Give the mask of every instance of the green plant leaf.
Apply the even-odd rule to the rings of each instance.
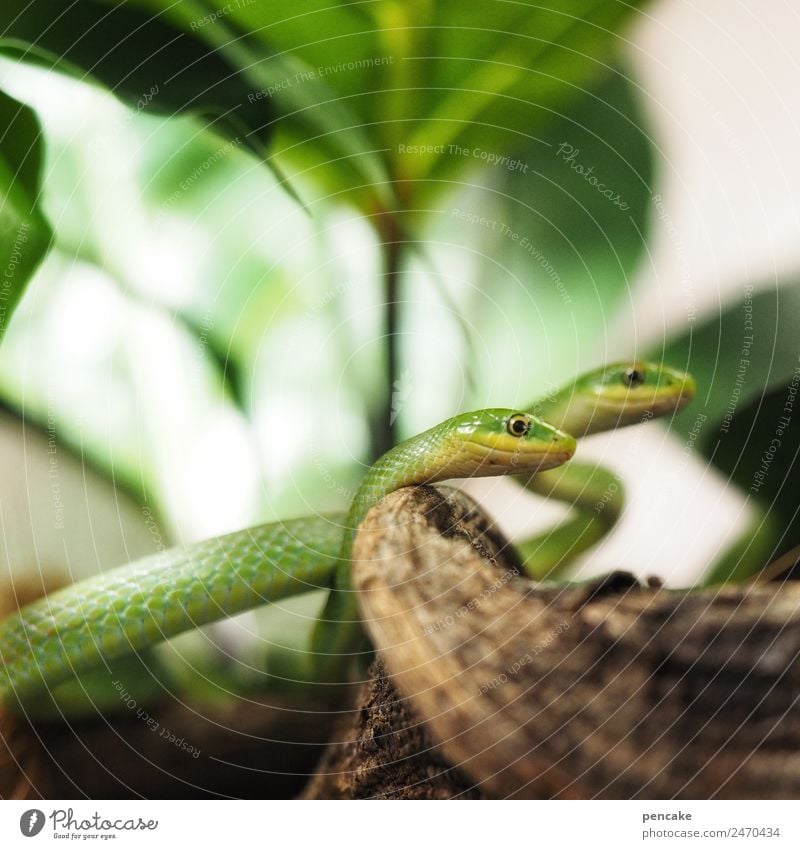
[[[617,31],[634,16],[637,4],[585,0],[564,11],[556,4],[495,2],[479,5],[449,0],[424,0],[414,3],[387,1],[364,6],[373,24],[367,28],[355,14],[325,9],[325,39],[311,33],[320,15],[303,16],[306,32],[300,26],[266,29],[271,43],[289,49],[298,42],[308,45],[305,61],[335,71],[325,76],[360,117],[383,156],[404,208],[418,208],[443,193],[476,163],[475,151],[502,158],[559,118],[587,84],[609,70],[605,62],[616,46]],[[343,62],[349,70],[336,70]]]
[[[246,97],[253,90],[238,68],[232,65],[218,52],[190,33],[176,28],[165,18],[141,11],[126,3],[111,6],[94,0],[76,0],[66,5],[55,0],[5,0],[0,9],[0,51],[81,76],[88,75],[112,90],[122,100],[139,111],[146,109],[170,115],[185,112],[198,115],[225,135],[239,137],[260,155],[269,136],[271,117],[268,104],[255,104]]]
[[[479,148],[501,158],[561,116],[586,85],[610,70],[606,62],[615,50],[619,29],[631,21],[643,0],[630,4],[600,0],[582,0],[565,11],[556,3],[495,1],[479,5],[447,0],[387,0],[366,4],[313,0],[294,10],[263,2],[185,2],[177,5],[161,0],[137,0],[138,5],[161,10],[237,61],[257,88],[252,95],[274,104],[278,116],[275,148],[295,179],[310,178],[328,193],[351,198],[367,213],[379,212],[398,201],[386,197],[386,180],[391,181],[403,209],[415,208],[423,198],[435,198],[477,162],[473,157],[453,150]]]
[[[491,292],[493,308],[488,310],[482,297],[475,298],[469,320],[479,328],[479,334],[504,342],[509,315],[513,315],[515,332],[507,355],[515,362],[515,340],[526,336],[537,349],[537,366],[519,402],[594,365],[599,351],[607,345],[604,335],[612,324],[615,306],[629,291],[637,263],[645,250],[654,174],[654,157],[646,122],[633,86],[622,69],[617,69],[580,96],[566,117],[553,121],[539,137],[511,150],[507,164],[491,168],[476,188],[460,194],[446,215],[453,237],[481,257],[477,273],[481,292]],[[479,386],[500,381],[499,393],[508,395],[512,388],[503,386],[495,371],[477,381]]]
[[[606,277],[613,277],[615,289],[625,282],[643,249],[654,174],[654,159],[647,123],[626,71],[618,69],[578,97],[568,115],[551,122],[538,139],[512,152],[507,166],[494,169],[503,176],[498,181],[498,191],[510,199],[510,224],[528,236],[531,242],[544,246],[551,263],[562,269],[569,288],[590,285],[602,288]]]
[[[271,157],[266,161],[293,194],[292,178],[324,184],[330,171],[342,174],[337,187],[346,186],[346,194],[356,197],[367,195],[361,206],[379,203],[385,208],[394,204],[381,157],[370,149],[371,141],[361,127],[359,117],[302,57],[302,52],[276,52],[269,43],[246,30],[231,30],[236,17],[230,9],[255,5],[262,16],[252,22],[257,31],[285,16],[282,10],[245,3],[215,5],[187,0],[179,4],[157,0],[108,0],[75,0],[66,8],[55,0],[9,0],[0,13],[0,51],[97,79],[135,109],[172,114],[183,112],[199,115],[224,135],[242,140],[261,157],[276,128],[282,130],[271,151],[287,153],[288,170]],[[309,165],[307,153],[312,148],[321,152],[323,166],[318,170],[318,161]]]
[[[698,416],[705,416],[696,441],[709,457],[715,457],[730,437],[729,430],[733,418],[772,389],[787,384],[797,366],[800,352],[796,329],[800,320],[800,281],[790,280],[776,288],[763,291],[748,285],[743,289],[744,297],[730,304],[701,324],[675,337],[651,355],[675,367],[690,371],[697,381],[698,391],[693,403],[672,420],[672,428],[686,436],[696,425]]]
[[[409,145],[435,146],[433,153],[404,155],[397,147],[391,152],[396,162],[392,170],[400,180],[454,180],[476,150],[501,158],[559,119],[592,82],[610,70],[607,61],[614,54],[619,30],[632,19],[640,3],[627,4],[589,0],[570,5],[567,11],[558,3],[493,3],[490,13],[483,7],[447,0],[426,5],[430,10],[432,28],[413,52],[420,58],[412,59],[417,80],[424,81],[425,93],[422,109],[412,98],[406,107],[404,134]],[[417,26],[415,14],[408,25]]]
[[[30,278],[46,253],[51,241],[51,231],[39,205],[39,187],[42,153],[42,141],[38,121],[32,110],[0,91],[0,194],[3,200],[0,209],[0,327],[1,338]]]
[[[800,471],[800,367],[796,367],[793,376],[787,383],[756,395],[734,414],[724,438],[720,439],[711,458],[718,467],[740,486],[745,494],[760,503],[764,515],[768,516],[772,548],[767,559],[772,559],[781,552],[800,545],[800,505],[796,485],[797,476]],[[767,566],[766,562],[757,565]]]
[[[606,72],[621,29],[645,0],[634,3],[582,0],[567,12],[554,3],[492,1],[489,7],[447,0],[385,1],[364,4],[314,0],[293,11],[265,1],[133,0],[126,2],[75,0],[65,9],[54,0],[8,0],[0,17],[6,46],[22,41],[87,71],[132,102],[140,104],[157,85],[152,108],[213,112],[216,120],[246,128],[249,143],[275,131],[274,150],[292,181],[310,181],[327,193],[348,198],[368,213],[413,208],[423,199],[437,196],[475,164],[474,150],[500,158],[556,120],[593,80]]]
[[[657,355],[670,364],[690,371],[697,380],[698,392],[695,401],[671,422],[674,429],[741,488],[743,494],[761,507],[753,529],[742,529],[749,536],[711,577],[721,580],[759,568],[783,550],[800,544],[796,479],[800,441],[800,401],[797,396],[800,385],[800,347],[796,330],[800,316],[800,281],[790,281],[779,287],[754,293],[752,286],[745,287],[745,296],[699,326],[669,342]]]

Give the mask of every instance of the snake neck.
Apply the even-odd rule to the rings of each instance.
[[[597,433],[648,421],[677,406],[675,399],[668,395],[656,398],[644,398],[640,401],[626,401],[624,405],[612,398],[604,398],[601,394],[583,392],[579,386],[571,385],[556,393],[536,401],[529,410],[532,414],[545,420],[579,439]]]
[[[387,495],[399,488],[444,480],[458,475],[461,463],[463,452],[453,438],[453,428],[446,422],[409,440],[400,443],[376,461],[365,476],[354,497],[348,515],[342,549],[342,558],[348,561],[357,529],[371,508]]]
[[[578,438],[585,436],[603,429],[605,419],[594,398],[588,398],[576,391],[574,384],[557,392],[539,399],[528,408],[529,412]]]

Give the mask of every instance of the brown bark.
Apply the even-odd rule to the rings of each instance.
[[[307,799],[429,799],[480,798],[481,794],[470,779],[448,764],[433,746],[424,724],[417,719],[404,699],[400,697],[378,658],[370,668],[370,680],[365,683],[358,697],[355,710],[343,718],[338,742],[330,746],[316,774],[303,795]]]
[[[643,586],[622,572],[588,586],[550,589],[519,576],[512,552],[465,496],[419,487],[397,492],[371,511],[356,541],[354,575],[368,631],[400,695],[377,700],[362,695],[362,713],[348,741],[332,751],[310,794],[331,794],[331,774],[337,775],[335,795],[402,795],[388,766],[407,750],[416,753],[415,776],[448,764],[458,771],[445,773],[454,788],[440,787],[441,794],[456,796],[475,784],[488,796],[618,798],[797,797],[800,793],[800,726],[797,703],[800,692],[800,584],[756,584],[690,593]],[[391,745],[384,746],[385,761],[365,755],[362,748],[378,728]],[[375,777],[385,776],[387,791]]]

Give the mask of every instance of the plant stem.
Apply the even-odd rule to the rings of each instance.
[[[396,425],[392,420],[392,397],[399,374],[400,360],[399,316],[400,312],[400,273],[404,252],[404,247],[394,216],[390,213],[384,213],[377,219],[377,226],[380,239],[384,270],[384,285],[386,356],[386,370],[384,384],[384,395],[374,410],[371,425],[371,454],[374,459],[389,450],[397,441]]]

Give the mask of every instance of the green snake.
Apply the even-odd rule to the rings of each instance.
[[[316,680],[333,681],[346,675],[348,656],[357,651],[361,635],[357,608],[349,580],[350,549],[356,530],[371,506],[396,488],[454,478],[508,474],[523,475],[527,486],[537,493],[569,501],[579,514],[550,533],[521,545],[532,576],[547,574],[585,548],[609,527],[609,517],[619,515],[620,490],[600,517],[595,509],[599,488],[611,474],[583,464],[548,472],[571,458],[575,448],[575,437],[630,424],[677,410],[694,395],[692,378],[661,365],[615,364],[590,373],[529,406],[527,412],[494,409],[459,415],[393,448],[371,467],[354,497],[349,514],[303,518],[256,527],[153,556],[75,584],[32,603],[0,623],[0,652],[5,670],[0,680],[0,704],[19,703],[35,714],[38,701],[62,684],[74,684],[76,677],[107,672],[110,664],[136,654],[174,635],[263,604],[317,588],[334,586],[312,639]]]
[[[693,399],[696,389],[695,380],[689,375],[664,365],[650,362],[619,362],[585,373],[572,382],[529,405],[529,411],[580,439],[596,433],[629,426],[676,413]],[[561,574],[576,556],[603,538],[619,520],[624,502],[624,490],[617,476],[604,468],[573,461],[562,468],[528,477],[524,482],[527,489],[545,497],[558,499],[570,505],[574,515],[552,530],[516,544],[528,574],[534,579],[553,578]]]
[[[356,529],[372,505],[397,488],[461,477],[532,473],[554,467],[571,459],[576,447],[575,438],[532,416],[511,410],[493,409],[458,415],[391,449],[369,469],[346,516],[299,519],[242,531],[176,551],[168,551],[67,587],[31,604],[0,623],[0,649],[5,673],[0,680],[0,703],[13,706],[15,702],[34,715],[52,689],[79,676],[99,670],[181,632],[296,593],[320,587],[336,586],[313,638],[319,681],[334,681],[345,674],[348,654],[358,647],[360,636],[355,598],[349,586],[350,550]]]

